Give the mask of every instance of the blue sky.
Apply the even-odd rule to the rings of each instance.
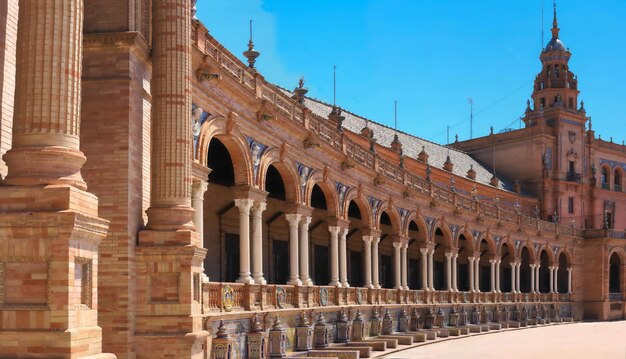
[[[448,0],[444,1],[400,0],[202,0],[198,2],[198,16],[216,38],[242,60],[248,39],[248,21],[254,19],[254,42],[261,55],[257,62],[258,69],[269,81],[290,89],[294,89],[301,75],[305,77],[310,96],[329,102],[333,100],[332,67],[337,65],[337,102],[342,108],[393,127],[393,102],[398,100],[398,129],[440,143],[446,143],[446,126],[451,125],[451,141],[457,133],[460,139],[469,138],[470,132],[468,97],[474,100],[474,137],[488,134],[491,125],[497,131],[517,127],[531,93],[534,77],[541,68],[539,57],[541,46],[541,0],[496,1],[492,0]],[[558,2],[559,36],[572,53],[570,69],[578,75],[580,94],[597,135],[621,143],[626,137],[626,116],[623,93],[626,82],[626,0],[608,0],[596,2],[584,0],[570,0]],[[552,1],[544,0],[544,45],[549,40],[552,21]]]

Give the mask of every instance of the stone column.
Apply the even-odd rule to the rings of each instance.
[[[311,216],[302,216],[300,224],[300,231],[299,238],[300,242],[299,247],[300,255],[300,259],[299,263],[300,267],[300,277],[303,285],[309,286],[314,285],[310,277],[309,262],[309,227],[311,220]]]
[[[452,281],[453,291],[458,291],[458,277],[457,279],[458,273],[458,262],[457,264],[458,257],[458,253],[454,253],[453,257],[452,258]]]
[[[510,262],[511,272],[511,293],[516,293],[518,292],[516,284],[516,270],[517,264],[514,262]]]
[[[203,181],[194,181],[192,188],[192,198],[191,203],[194,210],[193,223],[199,235],[199,239],[200,243],[204,246],[203,237],[204,239],[204,228],[203,224],[204,220],[203,215],[203,209],[204,195],[208,187],[208,183]]]
[[[339,265],[338,250],[338,235],[341,228],[337,226],[330,226],[328,227],[330,234],[330,281],[329,285],[341,287],[339,280],[339,273],[338,269]]]
[[[549,293],[553,293],[554,291],[554,266],[550,266],[548,267],[549,273],[549,284],[550,282],[549,289]]]
[[[400,242],[395,242],[393,243],[394,253],[393,259],[394,265],[394,288],[397,289],[402,289],[401,276],[401,251],[402,243]]]
[[[427,261],[428,248],[420,248],[421,258],[421,264],[422,286],[422,290],[426,291],[430,289],[428,285],[428,270]]]
[[[495,280],[496,274],[495,276],[496,265],[496,261],[495,259],[491,259],[489,260],[490,266],[490,290],[491,292],[495,292],[496,290]]]
[[[495,287],[496,292],[501,293],[500,285],[501,280],[500,276],[501,272],[501,260],[497,260],[496,263],[496,278]]]
[[[408,282],[408,243],[403,243],[403,245],[401,248],[401,272],[402,281],[401,286],[402,284],[403,289],[407,290],[409,289]]]
[[[468,264],[469,270],[469,291],[471,292],[475,292],[475,278],[474,280],[475,272],[474,274],[475,267],[474,263],[475,259],[474,257],[468,257],[469,265]]]
[[[446,262],[446,286],[448,291],[451,291],[453,287],[452,286],[452,255],[454,255],[450,252],[446,252],[445,254]]]
[[[430,248],[429,250],[428,257],[428,276],[429,286],[430,290],[434,291],[435,290],[434,285],[434,248]]]
[[[477,292],[481,292],[480,287],[480,279],[481,273],[480,268],[481,270],[480,263],[480,257],[476,255],[474,263],[475,267],[475,277],[474,275],[475,281],[475,285],[474,283],[475,291]]]
[[[242,283],[253,283],[250,270],[250,210],[253,204],[253,199],[235,199],[235,205],[239,211],[239,227],[240,273],[237,282]]]
[[[8,168],[7,176],[0,186],[0,250],[3,272],[0,276],[3,298],[0,321],[0,357],[9,358],[38,356],[115,358],[102,353],[102,330],[98,325],[98,247],[108,230],[108,222],[98,217],[98,198],[89,192],[80,172],[86,159],[80,150],[81,90],[83,43],[83,0],[20,0],[18,9],[16,3],[4,1],[2,7],[18,17],[15,67],[15,94],[11,149],[3,157]]]
[[[363,236],[364,248],[363,260],[364,264],[364,281],[365,287],[369,288],[373,288],[372,277],[372,253],[371,249],[373,238],[372,236]]]
[[[531,271],[531,293],[535,293],[535,275],[536,265],[532,264],[530,265]]]
[[[558,293],[558,267],[554,267],[553,270],[553,293]]]
[[[339,234],[339,256],[340,268],[339,266],[340,273],[339,277],[340,277],[341,286],[345,288],[350,287],[348,282],[347,259],[347,240],[348,228],[342,228]]]
[[[571,268],[567,268],[568,275],[567,286],[567,293],[572,293],[572,268],[570,267]]]
[[[381,288],[379,280],[379,259],[378,246],[380,241],[380,237],[376,235],[373,239],[372,244],[372,260],[373,282],[374,288],[379,289]]]
[[[539,283],[540,275],[540,264],[536,264],[535,271],[535,291],[536,293],[540,293],[540,287]]]
[[[520,278],[521,264],[519,261],[516,266],[516,289],[517,293],[521,293]]]
[[[285,217],[288,223],[289,231],[289,253],[290,271],[290,275],[289,280],[287,284],[294,285],[301,285],[302,283],[299,274],[299,251],[298,244],[299,246],[298,229],[299,223],[301,218],[301,214],[286,214]]]
[[[262,214],[266,207],[266,202],[255,202],[252,208],[252,229],[251,233],[252,249],[252,276],[255,284],[267,284],[267,283],[263,275],[263,254],[262,231]]]

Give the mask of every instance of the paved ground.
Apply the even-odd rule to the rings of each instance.
[[[606,359],[613,358],[626,359],[626,321],[614,322],[584,323],[558,325],[509,331],[498,333],[478,335],[440,342],[422,346],[385,356],[386,359],[405,358],[482,358],[529,358]]]

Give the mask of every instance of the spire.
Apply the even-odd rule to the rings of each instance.
[[[553,3],[554,15],[553,20],[553,24],[552,33],[553,39],[558,39],[559,32],[557,16],[556,4],[556,0]]]
[[[250,20],[249,24],[249,28],[250,36],[248,44],[248,50],[243,52],[244,58],[245,56],[248,60],[249,68],[250,68],[254,69],[256,60],[259,56],[260,54],[261,53],[254,49],[253,36],[253,20]]]

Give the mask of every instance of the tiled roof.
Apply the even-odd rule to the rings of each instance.
[[[397,132],[399,140],[402,145],[403,155],[416,159],[421,151],[423,146],[429,157],[428,161],[432,167],[443,169],[448,153],[454,166],[453,173],[461,177],[466,177],[471,165],[476,172],[476,181],[480,183],[490,185],[490,180],[492,176],[492,172],[488,167],[476,160],[466,153],[402,132],[342,109],[342,115],[346,117],[343,122],[342,127],[359,135],[368,122],[368,127],[374,131],[374,137],[378,145],[390,148],[395,135]],[[327,118],[332,109],[332,105],[310,97],[305,97],[304,104],[309,110],[320,117]],[[498,176],[500,189],[512,191],[513,187],[511,183]],[[293,96],[292,92],[288,91],[283,88],[278,87],[288,95]]]

